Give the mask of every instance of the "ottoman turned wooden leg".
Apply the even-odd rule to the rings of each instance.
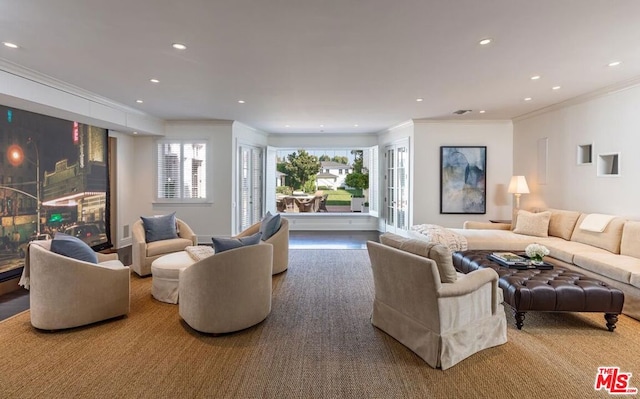
[[[618,314],[610,313],[605,313],[605,320],[607,321],[606,325],[609,331],[613,332],[616,327],[615,324],[617,323],[618,319]]]
[[[514,315],[516,322],[516,326],[518,330],[521,330],[523,326],[523,324],[525,317],[525,313],[527,312],[521,312],[514,310]]]

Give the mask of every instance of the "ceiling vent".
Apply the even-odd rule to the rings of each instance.
[[[472,112],[472,110],[461,110],[463,109],[455,111],[454,110],[453,114],[462,115]]]

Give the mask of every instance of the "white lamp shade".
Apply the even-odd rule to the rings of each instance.
[[[526,194],[530,193],[525,177],[526,176],[512,176],[508,189],[508,193],[517,194]]]

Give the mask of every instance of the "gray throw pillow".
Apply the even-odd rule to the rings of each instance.
[[[261,238],[262,233],[258,232],[250,236],[240,238],[220,237],[212,237],[214,248],[216,254],[229,250],[242,247],[244,246],[255,245],[259,243]]]
[[[59,232],[55,234],[55,235],[50,248],[52,252],[75,259],[96,264],[99,262],[96,254],[91,247],[78,238]]]
[[[176,227],[176,223],[175,212],[164,216],[148,217],[141,217],[145,232],[145,240],[147,243],[162,240],[178,238]]]
[[[278,231],[281,225],[281,218],[280,214],[273,215],[268,211],[263,218],[261,222],[259,231],[262,235],[261,240],[265,241]]]

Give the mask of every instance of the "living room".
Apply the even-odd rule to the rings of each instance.
[[[131,60],[141,61],[132,50],[102,62],[111,64],[110,91],[97,91],[99,72],[89,72],[95,64],[91,62],[60,75],[64,61],[39,69],[46,58],[73,60],[73,56],[57,55],[57,45],[32,60],[36,42],[17,21],[28,19],[28,10],[18,10],[0,30],[0,41],[20,42],[21,33],[28,42],[17,49],[2,48],[0,55],[0,105],[107,128],[115,144],[113,187],[115,208],[111,241],[116,249],[125,250],[132,244],[131,225],[142,216],[159,215],[174,212],[196,232],[200,243],[210,242],[212,236],[236,234],[242,230],[238,217],[239,189],[239,147],[248,146],[263,148],[267,161],[278,148],[378,148],[377,197],[385,198],[384,149],[399,142],[406,143],[409,158],[406,227],[427,223],[460,229],[466,220],[511,219],[515,200],[507,188],[513,175],[525,175],[531,192],[521,197],[521,209],[545,207],[615,215],[631,220],[640,220],[640,190],[635,183],[635,174],[640,172],[640,162],[628,152],[639,147],[640,66],[637,55],[638,30],[629,20],[639,6],[621,0],[605,7],[593,2],[576,11],[576,30],[598,40],[590,44],[563,43],[555,52],[577,48],[574,59],[556,54],[545,61],[515,62],[502,70],[475,76],[471,70],[455,67],[457,73],[445,74],[446,67],[434,66],[428,83],[415,74],[403,81],[403,63],[419,69],[446,53],[435,46],[423,49],[412,44],[366,59],[371,64],[378,78],[341,93],[340,87],[353,87],[337,73],[331,77],[336,82],[304,86],[312,93],[335,91],[337,97],[351,97],[354,92],[366,92],[388,73],[395,89],[383,106],[339,104],[336,110],[330,100],[302,100],[280,78],[253,70],[231,80],[245,91],[224,98],[224,105],[201,93],[190,97],[184,86],[197,87],[199,82],[179,83],[160,76],[147,64],[148,70],[132,72]],[[487,146],[486,212],[479,214],[441,214],[440,151],[441,146]],[[512,58],[526,59],[526,51],[501,50],[501,45],[518,47],[531,42],[545,25],[544,13],[535,13],[536,27],[523,16],[530,6],[500,4],[506,9],[499,20],[473,26],[453,42],[467,53],[446,60],[488,69],[486,50],[500,50],[501,60]],[[201,201],[168,202],[157,199],[157,140],[203,140],[207,140],[207,197]],[[368,214],[283,215],[291,218],[291,230],[403,231],[388,224],[382,203]],[[199,31],[179,37],[182,29],[174,26],[161,35],[162,49],[153,51],[165,56],[166,70],[175,69],[184,75],[201,72],[193,54],[215,35]],[[238,83],[249,76],[263,76],[266,83],[272,78],[305,109],[294,123],[274,113],[285,104],[267,87],[251,91]],[[273,10],[265,10],[264,21],[252,11],[225,8],[245,24],[258,23],[263,29],[278,21]],[[378,4],[384,11],[375,12],[377,24],[390,36],[384,23],[387,13],[408,18],[409,11]],[[495,26],[508,26],[511,33],[518,30],[512,25],[529,27],[516,45],[508,41]],[[123,94],[117,89],[134,86],[124,76],[133,75],[151,87],[136,86],[145,96],[136,104],[133,90]],[[396,28],[423,27],[428,9],[420,9],[422,17],[396,23]],[[640,331],[637,320],[627,318],[612,335],[631,330]],[[464,22],[475,21],[470,11],[486,14],[465,0]],[[186,52],[174,53],[170,43],[177,40],[189,41]],[[542,325],[559,334],[560,317],[552,316],[552,322],[542,320]],[[380,122],[376,113],[385,108],[403,110]],[[225,54],[247,64],[258,62],[253,57],[245,58],[239,51]],[[482,103],[481,92],[499,92],[502,98]],[[569,21],[574,17],[566,8],[547,5]],[[433,4],[433,14],[453,19],[454,8],[445,12]],[[132,20],[111,25],[103,21],[105,31],[117,31]],[[345,57],[349,46],[335,48],[335,39],[326,47]],[[264,211],[276,212],[275,202],[265,195]],[[281,56],[279,45],[260,42],[262,46]],[[479,39],[497,36],[490,48],[483,48]],[[273,104],[258,101],[259,91],[268,92]],[[189,15],[203,26],[211,24],[205,17],[195,18],[192,4]],[[298,84],[312,76],[290,71]],[[412,58],[412,51],[434,54],[432,58]],[[157,31],[154,23],[146,20],[140,30]],[[315,33],[325,31],[320,21],[312,18]],[[603,166],[613,155],[617,161],[614,169]],[[34,21],[46,20],[50,12],[40,11]],[[438,83],[437,75],[450,76],[443,88]],[[584,333],[585,327],[572,318],[571,326]],[[230,49],[241,40],[228,33]],[[315,54],[306,65],[325,62]],[[87,16],[94,14],[90,5],[80,6]],[[70,51],[77,56],[83,47],[75,43]],[[222,93],[224,83],[205,90]],[[332,111],[342,124],[327,122]],[[573,72],[584,67],[588,73],[575,78]],[[315,7],[307,4],[303,14],[306,19]],[[570,30],[555,33],[557,38],[568,38]],[[338,256],[309,263],[335,262]],[[251,123],[260,116],[270,124]],[[368,97],[386,97],[386,93],[375,92]],[[460,115],[451,112],[458,109],[473,111]],[[507,82],[499,90],[492,88],[502,80]],[[560,360],[559,372],[570,372]],[[157,76],[160,83],[148,83],[151,76]],[[365,63],[356,65],[360,71],[367,70]],[[258,28],[247,35],[259,37]],[[542,328],[534,331],[541,336],[547,332]],[[619,65],[607,66],[615,60],[623,60]],[[551,32],[544,43],[551,46]],[[232,74],[228,67],[218,74]],[[256,88],[261,78],[251,79]],[[442,29],[431,17],[427,21]],[[262,54],[257,48],[246,53]],[[545,53],[545,49],[536,49],[536,55]],[[510,108],[499,115],[499,107]],[[164,108],[155,104],[163,98]],[[386,40],[373,32],[377,41]],[[176,26],[191,25],[182,20]],[[316,283],[327,284],[320,276]],[[558,21],[550,25],[560,30]],[[430,30],[420,31],[424,38]],[[591,30],[585,20],[595,25]]]

